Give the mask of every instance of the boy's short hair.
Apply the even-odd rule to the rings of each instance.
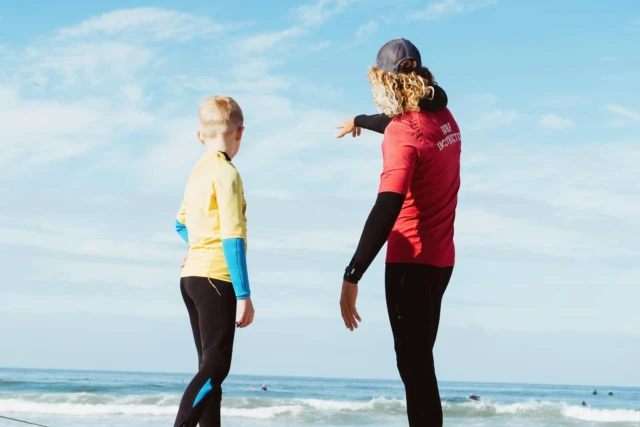
[[[200,125],[200,130],[204,138],[214,138],[219,136],[228,137],[233,136],[238,129],[242,127],[244,120],[242,110],[236,101],[230,97],[217,95],[209,98],[203,101],[200,107],[198,116]]]

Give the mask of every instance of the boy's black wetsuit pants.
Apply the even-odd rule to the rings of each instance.
[[[198,354],[199,371],[187,387],[180,404],[174,427],[195,427],[199,422],[201,427],[217,427],[221,425],[220,414],[222,391],[221,385],[229,373],[232,357],[232,352],[236,326],[236,296],[231,283],[204,277],[187,277],[181,279],[181,290],[189,315]]]

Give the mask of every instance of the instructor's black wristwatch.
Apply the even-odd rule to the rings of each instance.
[[[362,277],[362,272],[359,271],[357,262],[352,262],[345,270],[344,277],[343,275],[343,280],[347,281],[351,283],[358,284]]]

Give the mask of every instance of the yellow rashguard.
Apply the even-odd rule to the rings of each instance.
[[[242,181],[238,172],[224,153],[207,151],[196,164],[191,174],[185,190],[184,197],[177,219],[177,224],[183,224],[188,232],[189,253],[182,272],[182,277],[198,276],[227,281],[232,281],[224,253],[222,240],[231,239],[243,243],[245,251],[247,242],[246,205]]]

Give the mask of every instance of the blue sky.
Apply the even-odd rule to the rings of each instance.
[[[357,333],[348,333],[341,322],[338,304],[342,272],[352,253],[375,196],[381,164],[380,136],[368,132],[358,139],[334,140],[335,125],[356,114],[376,111],[365,75],[381,44],[399,36],[413,40],[448,97],[463,134],[463,179],[456,229],[458,264],[445,299],[437,355],[441,380],[640,384],[634,358],[640,351],[640,240],[640,194],[638,183],[640,156],[640,3],[618,0],[614,8],[604,1],[410,0],[318,0],[243,3],[182,1],[26,2],[0,5],[0,332],[3,341],[0,366],[179,371],[194,370],[195,352],[178,288],[179,265],[186,249],[172,229],[188,172],[202,151],[195,137],[199,101],[215,93],[236,97],[246,114],[245,140],[235,163],[243,174],[248,202],[250,272],[257,315],[255,325],[238,333],[233,372],[242,373],[373,377],[397,377],[383,294],[383,256],[378,258],[361,283],[359,309],[364,321]]]

